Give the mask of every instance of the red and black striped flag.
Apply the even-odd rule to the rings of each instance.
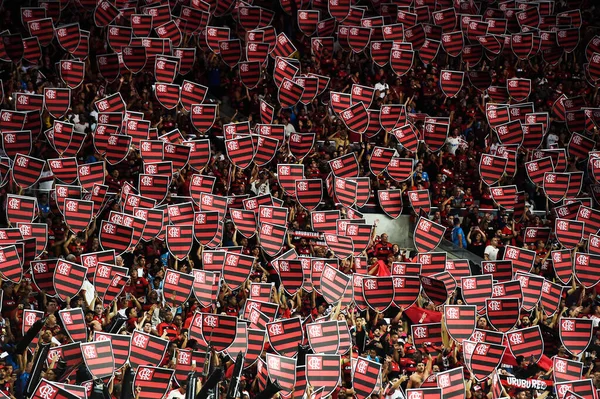
[[[324,237],[325,241],[329,249],[337,258],[342,259],[346,259],[354,254],[354,247],[353,242],[351,238],[339,235],[326,233],[325,232]]]
[[[301,344],[303,340],[303,327],[299,316],[294,318],[277,320],[267,324],[266,332],[271,346],[276,352],[282,356],[291,357],[295,356],[298,352],[298,344]]]
[[[131,227],[120,225],[103,220],[100,226],[100,230],[98,237],[100,244],[104,250],[114,250],[117,255],[119,255],[128,250],[131,245],[133,238],[134,229]]]
[[[194,282],[192,288],[195,296],[201,306],[206,307],[210,305],[217,297],[220,286],[220,272],[212,272],[201,270],[193,269]]]
[[[65,198],[64,200],[63,213],[64,219],[70,230],[76,234],[87,229],[93,217],[94,204],[92,201],[88,201],[75,199]]]
[[[559,321],[559,336],[562,343],[565,347],[572,355],[577,356],[586,350],[591,342],[594,328],[593,325],[593,320],[582,318],[570,318],[562,317]]]
[[[103,1],[98,2],[95,9],[93,14],[94,22],[97,27],[106,27],[116,19],[119,14],[119,9],[116,7],[109,1],[101,0]]]
[[[64,309],[59,311],[59,316],[65,329],[72,341],[77,342],[87,342],[88,338],[88,331],[86,322],[84,316],[83,310],[80,308],[73,308],[69,309]],[[110,370],[111,373],[114,370]]]
[[[395,152],[395,150],[390,148],[379,147],[375,147],[372,152],[369,160],[369,164],[371,171],[373,175],[377,176],[384,172],[390,163]]]
[[[484,183],[490,186],[496,183],[501,179],[505,172],[507,164],[507,159],[488,154],[483,154],[480,160],[479,167],[479,173]]]
[[[235,290],[242,286],[249,276],[254,264],[255,259],[253,256],[241,254],[237,254],[228,252],[225,256],[222,275],[225,283],[233,290]]]
[[[131,337],[131,343],[129,357],[129,362],[132,368],[148,365],[159,364],[161,363],[166,351],[169,341],[156,336],[151,335],[135,329]]]
[[[56,179],[66,184],[73,184],[77,178],[77,166],[78,168],[77,160],[74,156],[69,158],[55,159],[51,159],[47,160],[49,168]]]
[[[481,264],[482,273],[487,274],[491,274],[496,282],[504,282],[512,280],[513,272],[513,266],[512,261],[508,260],[497,260],[495,261],[482,261]]]
[[[166,226],[166,235],[165,233],[167,247],[172,256],[181,261],[187,257],[191,249],[194,237],[194,228],[192,224],[187,225]]]
[[[381,371],[381,364],[375,361],[363,357],[359,357],[357,360],[352,373],[352,385],[357,399],[366,399],[370,397],[377,387]]]
[[[302,159],[310,153],[313,148],[315,141],[315,133],[294,133],[290,135],[288,143],[290,151],[298,160]]]
[[[194,276],[171,269],[168,269],[164,276],[164,287],[163,285],[164,298],[169,306],[174,307],[182,306],[190,296],[194,282]]]
[[[17,245],[8,245],[0,249],[0,275],[3,280],[7,280],[15,284],[19,284],[22,278],[23,270],[24,256],[20,256]]]
[[[544,342],[540,328],[538,325],[534,326],[512,331],[506,333],[506,339],[511,353],[515,358],[521,356],[527,359],[531,359],[531,363],[535,363],[540,359],[543,354],[544,346]]]
[[[298,203],[308,211],[312,211],[316,209],[322,200],[323,192],[322,179],[304,179],[300,178],[300,179],[295,180],[295,192]]]
[[[351,280],[351,276],[345,274],[328,263],[326,263],[323,269],[320,280],[320,287],[323,296],[327,303],[334,304],[338,302],[342,297]]]
[[[282,108],[286,108],[295,106],[299,102],[303,95],[304,91],[304,87],[300,85],[292,80],[284,78],[278,91],[278,101]]]
[[[356,201],[357,191],[357,182],[349,179],[337,178],[334,177],[334,188],[335,198],[344,206],[349,208],[353,206]]]
[[[58,260],[55,267],[53,277],[53,283],[55,291],[59,299],[65,301],[77,295],[81,289],[87,273],[87,267],[71,262],[64,260]]]
[[[246,136],[240,136],[225,141],[226,151],[227,149],[227,155],[232,164],[241,169],[245,169],[249,167],[254,157],[255,150],[252,136],[248,135]]]
[[[574,399],[593,398],[597,395],[597,391],[594,384],[592,379],[588,378],[582,380],[557,383],[555,387],[556,392],[558,397],[565,399]]]
[[[218,212],[196,212],[194,218],[193,230],[194,232],[194,237],[199,244],[205,245],[213,240],[218,231],[220,216]]]
[[[445,145],[449,130],[449,123],[439,123],[432,119],[426,119],[423,128],[423,134],[424,140],[430,151],[434,152],[438,151]]]
[[[169,110],[173,109],[178,105],[179,101],[180,93],[180,89],[179,85],[163,83],[159,83],[154,86],[154,91],[156,98],[159,102],[161,106]],[[194,115],[192,113],[192,120]]]
[[[584,233],[584,222],[557,218],[555,221],[555,231],[556,237],[560,244],[564,247],[568,249],[573,249],[582,241]]]
[[[485,311],[485,300],[492,297],[493,279],[492,274],[486,274],[477,276],[464,277],[461,279],[462,295],[465,303],[477,306],[479,312]]]
[[[458,367],[442,372],[436,374],[437,385],[442,391],[441,399],[459,399],[463,398],[465,394],[464,371],[463,367]]]
[[[567,194],[569,186],[570,174],[568,173],[553,173],[548,172],[544,173],[543,182],[542,186],[547,197],[551,202],[556,203],[560,202]]]
[[[406,399],[442,399],[442,392],[441,388],[434,387],[436,388],[430,387],[432,388],[415,388],[406,390]]]
[[[413,234],[415,248],[420,252],[429,252],[434,250],[439,244],[444,236],[446,229],[445,227],[426,218],[421,216],[415,228],[414,235]]]
[[[440,306],[445,303],[448,297],[452,290],[447,287],[442,279],[438,278],[438,273],[430,276],[419,275],[424,294],[433,302],[435,306]],[[449,275],[449,272],[444,274]]]
[[[153,399],[161,399],[164,397],[171,386],[171,382],[175,371],[172,369],[163,368],[151,366],[139,366],[136,372],[133,384],[134,391],[139,388],[144,394],[144,398]]]
[[[47,224],[43,223],[17,223],[17,226],[19,229],[23,238],[23,239],[34,238],[36,241],[35,249],[36,253],[36,258],[40,256],[46,248],[47,243],[48,239],[48,231]]]
[[[139,174],[139,186],[140,195],[147,197],[154,200],[159,204],[164,200],[167,194],[169,186],[171,182],[170,176],[145,174]]]
[[[394,291],[393,280],[391,276],[387,277],[364,277],[362,281],[362,293],[365,301],[368,306],[375,311],[380,312],[384,312],[393,303],[394,295]]]
[[[32,393],[32,398],[39,399],[44,399],[48,398],[55,399],[77,399],[81,397],[79,392],[74,392],[63,385],[55,382],[51,382],[45,379],[46,378],[41,378],[35,389]]]
[[[303,265],[303,261],[299,259],[287,259],[278,261],[278,267],[277,271],[283,287],[286,292],[291,296],[295,295],[298,290],[302,289],[306,279],[305,273],[305,269]],[[307,266],[307,274],[311,267]],[[304,259],[305,262],[309,260]]]
[[[182,83],[180,95],[180,100],[181,104],[186,111],[190,112],[193,105],[196,104],[201,104],[203,103],[208,91],[208,87],[186,80]]]
[[[446,326],[446,330],[452,339],[462,345],[462,341],[470,338],[474,332],[477,320],[477,310],[476,306],[470,305],[444,305],[444,321]]]
[[[358,177],[359,173],[359,167],[355,152],[353,152],[328,161],[329,165],[333,173],[336,177],[347,178],[354,178]]]
[[[122,48],[122,56],[123,64],[128,71],[134,74],[139,73],[145,66],[147,62],[148,56],[146,47],[140,46],[127,46]]]
[[[309,385],[323,388],[322,397],[325,397],[331,394],[337,387],[339,383],[341,374],[340,361],[340,355],[322,354],[312,354],[306,356],[305,362],[306,366],[306,380]]]
[[[387,167],[387,172],[391,178],[397,182],[403,182],[409,179],[413,173],[413,160],[408,158],[402,158],[394,156],[390,161]]]
[[[442,70],[440,74],[440,85],[442,90],[447,97],[455,97],[460,91],[463,85],[464,81],[464,72],[460,71],[456,71]]]
[[[19,195],[8,194],[6,200],[6,216],[8,221],[11,226],[17,226],[18,223],[32,223],[35,218],[36,218],[38,210],[37,197],[17,196]]]
[[[545,157],[530,161],[525,163],[525,168],[528,176],[530,180],[535,184],[540,186],[544,184],[544,174],[553,171],[553,162],[550,156]]]
[[[499,141],[504,145],[515,145],[519,146],[523,143],[524,135],[521,122],[518,120],[514,120],[501,125],[496,127],[496,131]]]
[[[180,385],[183,385],[187,380],[190,372],[194,369],[195,372],[202,374],[204,370],[204,366],[207,360],[206,352],[202,351],[193,351],[189,349],[178,349],[176,352],[176,362],[174,375]]]
[[[511,79],[507,79],[507,90],[510,96],[514,101],[519,102],[527,100],[531,92],[531,79],[515,78]]]
[[[37,183],[40,177],[46,163],[46,161],[21,154],[16,154],[12,168],[12,175],[15,182],[21,189],[26,189]]]
[[[521,300],[517,298],[499,297],[494,298],[489,298],[485,300],[486,313],[488,320],[493,327],[500,332],[505,333],[512,329],[519,320],[520,312],[519,314]]]
[[[523,300],[521,304],[521,309],[528,312],[532,310],[536,307],[539,302],[544,279],[543,277],[531,274],[517,272],[514,279],[519,281],[521,285],[522,296]]]
[[[278,182],[281,187],[287,195],[295,195],[295,182],[300,179],[304,179],[304,164],[277,164],[277,176]]]
[[[402,76],[409,72],[413,64],[414,58],[414,51],[405,49],[396,49],[392,48],[390,55],[390,61],[389,59],[390,66],[396,75]]]
[[[422,211],[425,215],[429,215],[431,206],[430,201],[429,190],[423,190],[409,191],[408,196],[410,202],[411,208],[412,206],[414,212],[420,215]]]
[[[61,80],[66,84],[68,88],[74,89],[78,87],[83,82],[84,76],[84,62],[69,60],[64,60],[59,62],[59,69]]]
[[[504,250],[503,260],[508,260],[512,262],[512,269],[514,273],[518,272],[529,273],[533,267],[535,260],[536,255],[535,251],[530,250],[522,248],[518,248],[508,244]]]
[[[53,279],[54,271],[56,265],[57,259],[50,259],[48,260],[37,260],[30,263],[31,267],[31,274],[34,285],[38,288],[39,291],[44,291],[49,295],[54,296],[56,293],[54,289]]]
[[[598,276],[597,269],[600,265],[600,255],[581,253],[581,252],[574,255],[573,269],[574,275],[578,282],[587,289],[594,287],[600,281],[600,276]]]
[[[488,378],[500,364],[506,349],[506,346],[484,342],[473,343],[469,341],[465,341],[465,358],[466,360],[470,359],[471,368],[473,377],[478,381],[482,381]]]
[[[94,341],[109,341],[111,345],[114,362],[114,369],[119,369],[125,365],[128,360],[129,356],[129,351],[131,343],[131,336],[129,335],[107,333],[103,332],[95,331],[93,337]]]
[[[442,347],[442,327],[441,323],[427,323],[425,324],[413,324],[411,327],[411,331],[415,347],[421,347],[425,345],[428,346],[429,353],[433,356],[437,356],[438,348]]]
[[[213,347],[215,351],[220,352],[225,350],[230,347],[234,340],[236,335],[237,321],[237,317],[232,316],[201,313],[195,315],[194,320],[200,317],[202,321],[201,334],[205,341]]]
[[[191,104],[191,110],[190,117],[193,127],[201,133],[205,133],[212,127],[215,122],[217,113],[217,109],[218,105],[214,104]],[[197,166],[203,165],[204,168],[206,162],[200,162]],[[203,168],[194,168],[198,171]]]
[[[296,359],[294,358],[279,356],[268,352],[266,356],[266,361],[269,378],[273,381],[277,381],[282,389],[282,395],[289,395],[295,390],[296,376]]]
[[[72,23],[74,24],[63,25],[59,27],[55,28],[56,38],[60,47],[67,52],[71,54],[79,47],[79,43],[81,40],[81,31],[79,28],[79,23]]]
[[[275,256],[281,252],[285,238],[287,233],[287,229],[286,227],[268,223],[264,223],[260,226],[259,233],[259,239],[263,249],[268,256]]]
[[[553,316],[558,310],[560,304],[562,300],[563,296],[564,287],[561,285],[553,283],[547,280],[544,280],[542,288],[541,304],[543,308],[544,313],[549,317]]]
[[[575,360],[567,359],[556,356],[552,357],[553,365],[553,376],[555,384],[557,383],[564,382],[579,380],[582,378],[584,365],[580,362]]]
[[[164,217],[164,209],[157,209],[143,208],[135,207],[133,213],[137,218],[145,220],[146,222],[143,233],[141,239],[145,241],[149,241],[153,239],[160,233],[163,231]]]
[[[259,205],[258,214],[257,212],[259,225],[266,223],[272,224],[280,226],[286,226],[288,217],[288,209],[276,206],[264,205]]]
[[[100,379],[108,377],[112,375],[115,368],[113,350],[111,342],[107,340],[102,341],[85,342],[81,344],[81,350],[86,366],[93,378]]]

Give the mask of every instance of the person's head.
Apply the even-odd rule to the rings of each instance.
[[[416,367],[416,371],[419,373],[420,373],[424,372],[425,368],[425,364],[423,362],[419,362]]]
[[[137,316],[137,309],[134,307],[129,307],[125,312],[126,317],[131,319],[132,318],[136,318]]]
[[[381,242],[385,244],[388,242],[388,235],[385,233],[384,232],[381,236]]]
[[[166,311],[165,314],[164,318],[165,322],[170,323],[173,321],[173,315],[171,311]]]
[[[499,243],[499,241],[497,237],[493,237],[490,242],[490,243],[493,247],[497,247]]]
[[[521,323],[523,327],[527,327],[531,325],[531,322],[529,316],[526,315],[521,318]]]
[[[150,320],[144,322],[143,329],[144,332],[150,334],[152,330],[152,324]]]

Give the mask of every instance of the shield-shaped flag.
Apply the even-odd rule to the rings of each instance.
[[[106,250],[114,250],[118,255],[128,250],[132,242],[134,229],[131,227],[120,225],[103,220],[101,223],[100,230],[98,237],[102,248]]]
[[[274,350],[282,356],[291,357],[295,356],[298,351],[298,344],[302,343],[303,335],[302,323],[299,317],[294,318],[278,320],[267,324],[266,332],[271,346]]]
[[[429,252],[434,250],[438,246],[442,239],[446,230],[445,227],[430,220],[422,216],[417,223],[413,236],[415,246],[419,252]]]
[[[488,320],[492,326],[497,330],[504,333],[509,331],[515,326],[519,319],[520,300],[516,298],[488,298],[485,302],[486,313]]]
[[[493,185],[501,179],[505,172],[507,164],[507,159],[488,154],[484,154],[481,158],[479,165],[479,172],[483,182],[489,186]]]
[[[187,257],[191,249],[194,237],[193,230],[194,230],[193,225],[179,225],[175,226],[166,226],[166,243],[170,253],[177,259],[181,261]]]
[[[352,277],[343,273],[329,264],[326,263],[321,276],[320,283],[320,287],[325,300],[330,304],[335,304],[341,299]]]
[[[145,366],[145,365],[160,364],[166,352],[169,341],[156,336],[151,335],[135,329],[131,337],[131,344],[129,356],[129,362],[132,367]]]
[[[338,387],[341,372],[340,365],[340,355],[317,354],[312,355],[306,355],[305,363],[306,365],[306,380],[311,386],[322,387],[323,389],[323,398],[329,395]]]
[[[375,361],[361,357],[359,357],[356,362],[352,375],[352,381],[353,387],[356,392],[356,397],[359,399],[367,399],[373,393],[377,386],[381,371],[381,364]]]
[[[600,264],[600,255],[589,254],[580,252],[574,255],[573,269],[574,275],[578,282],[587,289],[594,287],[599,282],[600,278],[597,272],[597,268]]]
[[[102,341],[95,341],[82,343],[81,350],[87,368],[93,377],[99,379],[105,378],[111,376],[114,370],[114,356],[111,341],[106,340]]]
[[[236,336],[237,318],[232,316],[199,313],[193,319],[201,318],[202,326],[201,335],[208,344],[211,344],[215,351],[220,352],[226,350],[233,342]]]
[[[493,279],[492,274],[486,274],[477,276],[463,277],[461,282],[463,299],[467,304],[476,305],[479,313],[485,310],[485,299],[492,297]]]
[[[111,350],[113,355],[114,361],[114,369],[118,369],[124,366],[128,360],[129,356],[129,351],[131,343],[131,336],[129,335],[107,333],[103,332],[95,331],[93,337],[94,341],[109,341],[111,344]]]
[[[174,375],[174,370],[170,369],[144,365],[137,368],[133,384],[134,393],[137,388],[144,392],[144,397],[150,399],[160,399],[165,396],[171,385],[171,381]]]
[[[474,332],[477,319],[477,310],[476,306],[470,305],[444,305],[444,321],[446,326],[446,330],[452,339],[461,344],[463,340],[469,339]]]
[[[54,270],[53,281],[55,292],[60,299],[64,301],[77,295],[81,289],[87,273],[87,267],[71,262],[64,260],[58,260]]]
[[[506,333],[506,337],[510,351],[514,357],[522,356],[527,359],[531,359],[532,362],[537,362],[543,354],[544,342],[541,331],[538,325],[530,327],[512,331]]]
[[[482,381],[488,378],[493,371],[497,368],[501,361],[505,351],[506,347],[502,345],[493,344],[484,342],[475,343],[468,341],[465,341],[465,359],[470,358],[470,363],[473,377],[478,381]],[[472,344],[468,345],[469,342]]]
[[[568,318],[562,317],[559,321],[559,336],[562,343],[565,347],[572,355],[576,356],[585,351],[590,344],[593,333],[593,320],[581,318]]]
[[[84,316],[83,310],[80,308],[73,308],[71,309],[64,309],[59,311],[59,316],[65,329],[69,335],[72,341],[77,342],[87,342],[88,338],[88,332],[87,327]],[[114,370],[110,370],[111,373]]]
[[[170,306],[180,306],[186,302],[191,293],[194,280],[194,276],[171,269],[168,269],[164,276],[164,285],[163,290],[165,299]]]
[[[362,281],[362,291],[364,299],[367,305],[372,309],[379,312],[384,312],[393,303],[394,297],[394,291],[393,280],[391,276],[387,277],[365,277]]]

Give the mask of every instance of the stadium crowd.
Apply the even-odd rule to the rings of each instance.
[[[94,57],[109,52],[105,29],[94,26],[90,10],[73,0],[60,12],[61,23],[79,22],[80,28],[89,31],[89,56],[86,62],[84,83],[72,92],[71,109],[65,118],[87,137],[77,155],[80,164],[104,160],[92,144],[98,113],[93,104],[108,95],[119,91],[129,111],[140,112],[161,135],[177,128],[187,139],[210,138],[211,158],[203,174],[216,178],[213,193],[222,196],[271,194],[289,208],[288,235],[282,253],[293,248],[301,256],[334,258],[323,241],[293,232],[312,232],[310,213],[282,190],[277,178],[277,164],[303,163],[306,178],[326,180],[330,172],[329,161],[354,151],[360,165],[360,175],[370,178],[371,196],[362,213],[381,213],[376,194],[380,189],[402,189],[403,215],[410,215],[413,225],[418,216],[409,205],[408,191],[428,189],[432,207],[429,219],[447,227],[445,237],[457,248],[468,249],[475,259],[500,260],[507,244],[536,251],[534,273],[556,282],[550,252],[561,247],[554,236],[532,242],[525,239],[526,227],[554,227],[553,207],[542,188],[530,181],[523,165],[532,158],[531,150],[518,151],[515,177],[503,175],[500,186],[516,185],[525,195],[525,211],[521,219],[497,206],[477,170],[482,153],[494,154],[498,144],[486,119],[484,106],[489,97],[466,81],[456,98],[447,98],[440,89],[440,69],[469,70],[459,57],[450,57],[441,50],[428,66],[417,58],[407,75],[399,77],[388,66],[381,68],[373,63],[368,52],[352,53],[335,44],[334,52],[313,53],[310,38],[301,34],[292,18],[278,10],[272,25],[293,39],[302,71],[330,77],[329,90],[348,93],[354,84],[376,87],[373,110],[385,104],[405,104],[408,113],[450,118],[450,133],[442,150],[432,153],[422,141],[415,154],[401,147],[391,133],[382,131],[371,137],[350,132],[328,104],[329,94],[319,96],[309,104],[286,108],[277,107],[277,87],[267,66],[257,87],[248,89],[240,80],[237,68],[229,68],[205,46],[197,46],[195,37],[185,37],[186,47],[197,47],[194,66],[184,78],[208,87],[210,97],[220,105],[220,115],[205,137],[192,127],[189,114],[179,107],[167,111],[153,95],[153,70],[132,74],[122,68],[121,76],[110,84],[101,75]],[[59,309],[83,307],[90,336],[110,325],[117,316],[127,319],[118,333],[131,334],[136,328],[171,341],[160,367],[175,368],[177,349],[196,348],[188,333],[195,311],[238,316],[249,296],[250,283],[273,283],[272,301],[279,305],[279,317],[334,318],[347,321],[352,337],[352,350],[342,356],[342,382],[333,397],[354,399],[351,358],[359,356],[382,363],[381,382],[372,396],[381,399],[403,398],[405,389],[430,386],[434,374],[463,366],[467,398],[494,398],[491,379],[478,382],[472,379],[464,358],[463,348],[446,335],[440,348],[414,344],[410,325],[441,321],[440,310],[423,293],[410,309],[390,308],[383,313],[358,309],[354,304],[342,309],[328,304],[316,291],[285,294],[274,267],[255,237],[246,239],[228,219],[223,230],[222,248],[241,246],[243,253],[257,258],[249,278],[240,290],[232,290],[224,283],[214,304],[204,309],[192,295],[184,305],[170,308],[163,288],[165,272],[171,267],[185,273],[202,265],[202,247],[195,243],[187,260],[176,262],[164,242],[157,238],[137,245],[134,250],[116,257],[116,265],[128,268],[130,279],[121,296],[108,307],[85,289],[67,303],[49,296],[34,283],[27,265],[21,282],[3,282],[0,326],[2,349],[8,355],[0,360],[0,392],[11,398],[22,398],[33,367],[34,352],[15,353],[15,346],[23,337],[23,311],[29,309],[44,311],[45,324],[39,334],[39,342],[57,346],[72,342],[58,318]],[[481,68],[491,72],[493,86],[502,86],[511,77],[532,79],[530,98],[537,112],[548,112],[553,120],[552,106],[561,95],[583,98],[588,108],[600,107],[597,88],[587,83],[584,69],[586,45],[597,32],[600,10],[590,1],[554,1],[555,13],[581,7],[580,43],[573,53],[565,54],[552,65],[539,55],[523,61],[506,51],[493,60],[486,60]],[[120,211],[120,192],[128,183],[135,187],[144,164],[138,150],[130,151],[125,161],[107,168],[106,184],[111,194],[108,204],[84,234],[72,234],[56,204],[52,173],[47,169],[35,186],[23,192],[10,178],[1,189],[0,204],[6,210],[7,194],[37,196],[38,222],[48,225],[47,245],[41,259],[63,258],[79,264],[81,255],[101,250],[97,229],[111,210]],[[285,125],[286,138],[295,132],[316,132],[316,141],[308,156],[300,160],[282,149],[269,164],[240,169],[231,165],[224,147],[223,126],[229,123],[248,121],[253,128],[260,120],[261,100],[276,107],[274,123]],[[517,327],[541,326],[547,357],[573,358],[558,339],[558,314],[593,319],[595,328],[591,349],[577,359],[584,363],[584,376],[600,389],[600,364],[598,360],[600,302],[597,289],[586,289],[573,279],[554,317],[546,317],[538,304],[530,313],[522,311]],[[16,92],[43,94],[44,88],[62,85],[54,64],[67,55],[55,44],[43,48],[40,62],[2,63],[3,109],[12,108]],[[394,262],[413,262],[416,252],[392,242],[386,231],[376,230],[365,254],[371,275],[388,276]],[[375,146],[395,148],[401,158],[415,159],[414,172],[409,180],[399,183],[384,172],[374,177],[368,163]],[[499,372],[524,380],[552,380],[552,370],[518,357],[513,364],[503,363]],[[173,177],[165,204],[174,204],[182,197],[189,197],[193,170],[186,166]],[[546,149],[567,148],[571,135],[563,122],[552,121],[540,148]],[[0,9],[1,28],[28,35],[20,20],[20,2],[5,2]],[[240,399],[252,399],[260,390],[256,366],[244,370],[240,388]],[[586,159],[568,158],[567,172],[584,171],[584,180],[580,197],[594,197]],[[82,383],[74,373],[66,379],[59,357],[44,365],[43,379]],[[60,157],[42,133],[33,139],[31,156],[46,160]],[[225,398],[234,360],[224,353],[213,353],[212,366],[226,369],[219,395]],[[518,398],[557,396],[549,385],[548,390],[523,389],[506,385],[503,395]],[[118,370],[110,384],[112,398],[121,398],[123,370]],[[226,16],[217,21],[243,37],[243,31],[236,17]],[[321,210],[338,209],[340,205],[324,190]],[[174,383],[167,398],[185,398],[185,388]],[[356,272],[352,258],[341,262],[341,271]],[[52,127],[53,117],[42,114],[42,132]],[[477,328],[490,329],[484,316],[479,316]],[[453,294],[448,304],[462,304],[460,293]],[[366,2],[366,15],[376,16],[372,3]],[[4,212],[0,212],[0,227],[9,226]],[[473,2],[491,9],[495,3]],[[174,1],[174,10],[186,1]],[[120,18],[121,25],[129,24],[126,18]],[[597,138],[598,129],[594,127],[592,138]],[[577,248],[585,252],[586,241]]]

